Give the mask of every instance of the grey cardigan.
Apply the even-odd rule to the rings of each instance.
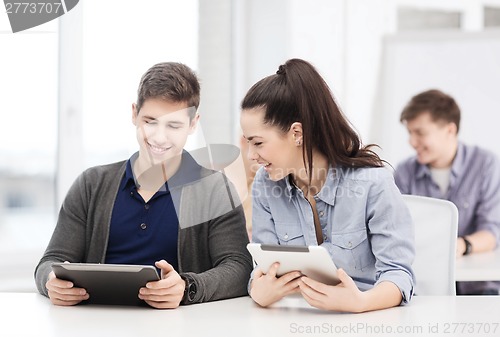
[[[179,274],[190,276],[196,284],[198,290],[193,303],[210,301],[247,295],[247,284],[252,268],[252,260],[246,248],[248,241],[243,210],[236,192],[224,175],[198,166],[199,180],[170,189],[172,193],[180,193],[177,213],[179,218],[178,257]],[[90,168],[83,172],[72,185],[61,207],[57,224],[47,248],[35,270],[35,279],[38,290],[41,294],[48,296],[46,284],[53,262],[71,262],[104,263],[108,240],[111,216],[118,189],[126,167],[126,160],[117,163]]]

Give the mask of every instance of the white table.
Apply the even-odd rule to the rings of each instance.
[[[455,297],[423,296],[414,298],[410,305],[406,306],[359,314],[350,314],[321,311],[310,307],[300,298],[288,298],[271,308],[260,308],[248,297],[181,307],[173,310],[158,310],[150,308],[86,305],[70,307],[61,307],[52,305],[47,298],[35,293],[0,293],[0,336],[73,337],[105,337],[179,336],[188,337],[195,336],[234,337],[257,336],[261,337],[302,336],[429,336],[500,336],[500,298],[495,296],[473,297],[463,296]]]
[[[455,276],[457,281],[500,281],[500,249],[494,250],[496,251],[481,253],[477,253],[457,258],[456,263]]]

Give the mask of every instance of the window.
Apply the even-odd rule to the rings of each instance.
[[[500,7],[491,7],[488,6],[484,7],[484,27],[488,28],[495,27],[500,27]]]
[[[58,30],[57,21],[53,21],[24,32],[12,34],[7,15],[2,15],[0,19],[0,44],[2,48],[0,67],[0,90],[2,94],[2,131],[0,135],[0,200],[0,269],[4,271],[0,275],[0,291],[33,291],[35,287],[33,276],[34,268],[47,244],[55,222],[54,182],[56,159],[57,121],[57,100]]]
[[[430,9],[421,9],[405,7],[398,8],[398,31],[404,31],[436,29],[461,29],[461,20],[462,14],[458,11]]]

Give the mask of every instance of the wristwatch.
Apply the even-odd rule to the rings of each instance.
[[[188,304],[193,302],[195,298],[197,291],[197,287],[195,282],[193,278],[187,275],[180,275],[183,280],[185,281],[186,285],[184,292],[184,297],[183,295],[182,303]]]
[[[463,255],[467,255],[471,253],[472,251],[472,245],[470,241],[463,236],[462,237],[463,241],[464,239],[465,246],[465,250],[463,254]]]

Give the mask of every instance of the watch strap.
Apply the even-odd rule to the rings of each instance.
[[[472,251],[472,245],[471,243],[466,237],[462,236],[463,241],[464,239],[465,246],[465,250],[463,254],[464,255],[469,255]]]
[[[189,304],[194,302],[197,291],[197,287],[195,282],[193,278],[188,275],[180,275],[180,277],[184,280],[186,284],[182,301],[183,304]]]

